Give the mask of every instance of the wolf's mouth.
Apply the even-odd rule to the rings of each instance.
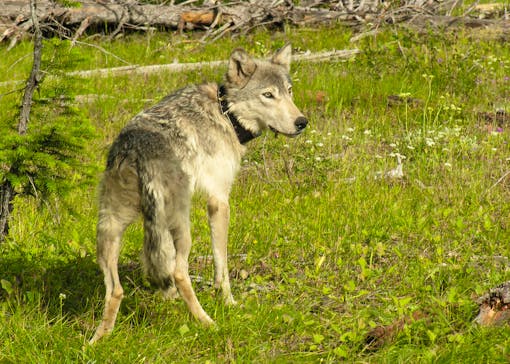
[[[292,138],[297,136],[300,135],[303,130],[304,129],[299,130],[294,133],[285,133],[278,130],[270,125],[269,124],[269,128],[275,135],[276,136],[279,134],[284,135],[284,136]]]

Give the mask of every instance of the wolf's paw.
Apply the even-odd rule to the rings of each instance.
[[[233,297],[232,294],[228,294],[230,295],[224,296],[224,304],[228,306],[236,306],[238,304]]]
[[[161,291],[162,295],[165,300],[174,300],[180,297],[180,295],[176,287],[175,286],[171,286],[173,287],[170,287]]]

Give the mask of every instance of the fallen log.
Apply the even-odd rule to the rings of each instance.
[[[38,16],[43,34],[61,36],[76,42],[78,38],[87,33],[98,32],[114,36],[123,31],[132,30],[162,29],[179,31],[190,30],[205,30],[200,42],[213,41],[229,34],[246,33],[258,27],[271,27],[282,28],[284,24],[302,26],[338,22],[351,27],[366,25],[364,30],[377,29],[384,24],[408,23],[425,29],[430,26],[445,28],[461,26],[470,27],[482,27],[495,26],[502,27],[505,34],[508,29],[508,11],[506,7],[498,8],[499,19],[477,19],[466,17],[454,17],[449,15],[460,0],[404,0],[396,3],[379,0],[343,0],[301,1],[299,6],[288,0],[253,0],[233,2],[223,4],[219,1],[205,1],[201,6],[193,6],[194,1],[188,1],[178,4],[165,2],[161,5],[141,3],[135,0],[84,0],[75,2],[76,7],[65,7],[61,3],[48,0],[39,0],[38,5]],[[33,30],[28,0],[5,0],[0,3],[0,41],[10,41],[12,48],[21,37],[32,34]]]
[[[214,68],[223,66],[227,64],[228,60],[217,60],[217,61],[186,63],[176,63],[156,65],[147,65],[145,66],[135,65],[79,71],[68,72],[63,75],[67,76],[82,77],[84,78],[91,77],[102,77],[119,76],[129,74],[141,74],[146,75],[155,74],[161,72],[170,72],[189,71],[204,68]],[[345,50],[333,50],[314,53],[308,52],[300,54],[296,54],[291,57],[294,62],[317,62],[351,58],[360,52],[358,49],[349,49]],[[19,83],[22,81],[9,81],[0,83],[0,87]],[[47,75],[46,77],[50,79],[53,77],[61,77],[61,75]]]
[[[219,1],[206,1],[202,6],[192,6],[189,2],[158,5],[141,3],[130,0],[115,1],[111,0],[91,0],[75,1],[76,7],[65,7],[59,2],[40,0],[38,4],[38,14],[42,28],[46,33],[63,34],[71,38],[78,28],[81,35],[85,29],[102,31],[108,33],[115,33],[123,29],[134,29],[162,28],[182,31],[186,29],[208,29],[208,39],[216,39],[230,32],[245,32],[260,26],[270,26],[281,27],[286,23],[298,25],[305,25],[335,21],[345,21],[348,25],[361,23],[366,18],[371,20],[381,7],[382,0],[344,1],[348,6],[338,6],[342,1],[318,1],[307,7],[294,6],[293,1],[277,0],[241,1],[223,4]],[[0,5],[0,41],[17,38],[31,32],[33,27],[30,18],[28,0],[4,0]]]
[[[70,76],[87,77],[97,76],[102,77],[115,76],[129,74],[142,74],[147,75],[162,72],[162,71],[171,72],[188,71],[207,67],[214,68],[228,64],[226,59],[217,61],[188,63],[175,63],[159,65],[137,66],[137,65],[81,71],[75,71],[66,74]],[[313,53],[306,53],[293,55],[291,59],[295,62],[303,61],[310,62],[317,62],[336,59],[343,59],[350,58],[359,53],[359,49],[351,49],[349,50],[336,50]]]

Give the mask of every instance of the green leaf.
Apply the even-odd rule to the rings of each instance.
[[[319,344],[323,342],[325,337],[321,334],[313,334],[313,340],[315,344]]]
[[[183,326],[180,326],[179,330],[178,330],[181,336],[183,336],[189,332],[190,331],[189,327],[185,324],[181,325]]]
[[[336,347],[333,351],[336,356],[342,358],[347,358],[348,356],[348,351],[346,347],[342,345],[337,347]]]
[[[14,291],[13,287],[11,282],[4,279],[1,279],[0,282],[1,287],[9,294],[7,295],[11,295]]]

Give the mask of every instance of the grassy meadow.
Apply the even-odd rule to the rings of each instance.
[[[44,42],[43,68],[49,73],[36,94],[31,125],[54,121],[60,104],[70,105],[93,130],[82,159],[82,166],[95,169],[91,180],[65,194],[56,193],[42,202],[37,196],[16,198],[9,237],[0,246],[0,363],[239,363],[354,362],[358,363],[440,362],[485,363],[510,360],[510,327],[480,328],[471,322],[477,313],[476,298],[510,278],[510,121],[496,121],[496,110],[510,111],[510,46],[497,34],[479,31],[421,32],[392,28],[351,43],[351,30],[336,26],[315,29],[286,28],[284,32],[263,31],[206,45],[193,41],[193,36],[158,33],[126,36],[112,41],[92,37],[73,47],[66,41],[51,39]],[[197,195],[192,215],[194,244],[189,262],[199,300],[217,324],[217,329],[204,329],[191,317],[182,300],[165,302],[143,277],[139,256],[143,233],[140,222],[131,226],[125,234],[120,269],[125,296],[113,334],[91,347],[87,344],[101,318],[104,290],[102,275],[95,262],[96,188],[110,143],[128,119],[178,87],[205,80],[220,81],[226,67],[189,72],[108,77],[71,78],[63,72],[136,64],[156,64],[226,59],[233,48],[242,46],[256,56],[267,56],[289,40],[297,52],[357,48],[362,51],[353,59],[318,63],[297,62],[291,65],[296,103],[309,119],[309,128],[296,140],[267,133],[251,142],[231,196],[230,259],[233,292],[239,306],[225,307],[210,285],[213,275],[204,197]],[[0,82],[26,79],[31,66],[32,44],[26,40],[7,52],[7,45],[1,44]],[[19,83],[0,85],[0,119],[15,125],[21,95]],[[403,319],[408,323],[379,346],[367,343],[366,335],[378,325],[389,325]],[[418,320],[408,319],[419,311]]]

